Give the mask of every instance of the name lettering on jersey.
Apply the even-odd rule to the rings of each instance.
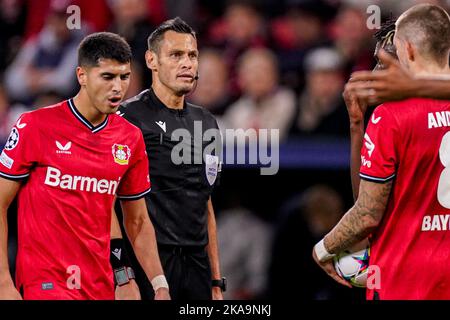
[[[365,156],[361,156],[361,162],[362,166],[367,166],[365,167],[371,168],[371,161],[366,159]]]
[[[162,121],[159,121],[155,122],[165,133],[166,131],[166,123]]]
[[[373,143],[371,139],[367,133],[366,132],[364,136],[365,142],[365,147],[366,147],[368,151],[369,156],[370,158],[375,148],[375,144]]]
[[[60,170],[52,167],[48,167],[47,170],[44,184],[54,187],[58,187],[62,189],[82,191],[113,195],[115,194],[120,180],[116,181],[103,179],[99,180],[96,178],[81,176],[74,176],[67,174],[62,174]]]
[[[450,125],[450,111],[440,111],[442,112],[428,113],[428,129],[443,127],[449,127]]]
[[[56,150],[56,153],[59,154],[71,154],[70,147],[71,149],[71,142],[69,142],[65,145],[63,146],[59,141],[55,141],[57,146],[58,150]]]
[[[373,113],[372,116],[371,120],[373,124],[377,124],[381,119],[382,117],[380,116],[376,118],[375,119],[375,115]]]
[[[422,223],[421,231],[445,231],[450,230],[450,224],[449,226],[450,218],[450,214],[445,214],[447,215],[437,215],[429,216],[431,215],[424,216]]]
[[[121,165],[128,165],[130,156],[131,156],[131,152],[130,148],[126,145],[114,144],[112,147],[112,152],[114,159],[115,162]]]

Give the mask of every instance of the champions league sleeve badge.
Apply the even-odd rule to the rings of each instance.
[[[114,160],[117,164],[124,165],[128,165],[130,156],[131,156],[131,152],[130,148],[126,145],[114,144],[112,147],[112,152],[114,159]]]
[[[13,127],[11,132],[8,138],[4,147],[4,149],[8,151],[14,149],[17,145],[19,141],[19,130],[18,132],[17,128]]]

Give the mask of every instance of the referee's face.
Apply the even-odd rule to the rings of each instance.
[[[197,43],[195,39],[192,35],[184,33],[179,33],[172,31],[167,31],[164,36],[160,44],[158,53],[150,52],[147,56],[147,64],[152,69],[154,81],[158,82],[170,90],[173,94],[182,95],[189,93],[193,88],[198,68],[198,54]]]

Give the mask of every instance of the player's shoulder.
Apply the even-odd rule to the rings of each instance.
[[[119,113],[115,113],[117,114],[113,114],[109,115],[111,123],[114,125],[114,129],[119,133],[127,133],[125,132],[131,133],[134,135],[138,135],[140,134],[140,130],[137,126],[123,118],[123,115]]]
[[[433,99],[429,98],[410,98],[404,100],[398,101],[386,102],[380,105],[379,108],[388,110],[395,113],[401,113],[406,110],[411,110],[409,109],[418,110],[423,109],[427,107],[431,107],[435,106],[440,105],[450,104],[450,101]],[[421,109],[417,109],[418,106]]]
[[[436,108],[450,108],[450,101],[443,100],[439,100],[427,98],[412,98],[400,101],[386,102],[378,106],[373,112],[378,115],[384,114],[386,117],[390,116],[397,119],[401,120],[406,118],[411,119]]]
[[[62,109],[66,105],[66,101],[63,101],[56,104],[48,106],[25,112],[19,117],[18,121],[19,125],[23,126],[27,123],[32,123],[36,124],[43,123],[49,123],[56,122],[58,117]]]

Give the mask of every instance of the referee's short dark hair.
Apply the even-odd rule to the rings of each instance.
[[[167,31],[173,31],[179,33],[183,33],[192,35],[196,40],[196,34],[194,30],[184,21],[181,18],[177,17],[170,20],[165,21],[160,25],[152,32],[148,38],[148,49],[154,52],[158,52],[160,47],[160,43],[164,36]]]
[[[132,56],[131,48],[124,38],[114,33],[106,32],[99,32],[88,35],[84,38],[80,44],[78,50],[78,66],[91,67],[98,66],[99,60],[104,59],[109,59],[114,60],[120,63],[126,63],[131,62]]]

